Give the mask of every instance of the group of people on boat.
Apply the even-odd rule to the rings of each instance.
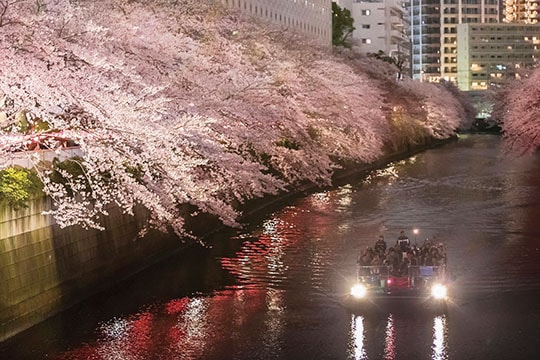
[[[383,235],[380,235],[373,247],[369,246],[363,250],[358,258],[357,263],[362,266],[388,266],[392,274],[397,276],[406,274],[409,266],[440,266],[446,264],[446,249],[442,243],[437,243],[429,239],[425,239],[424,243],[420,246],[411,242],[402,229],[397,239],[395,245],[388,248]]]

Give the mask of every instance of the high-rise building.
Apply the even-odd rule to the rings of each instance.
[[[443,0],[411,0],[409,4],[410,24],[410,35],[412,46],[411,66],[413,79],[424,81],[433,81],[441,76],[441,63],[440,59],[441,49],[441,19],[440,2]]]
[[[410,10],[412,53],[412,68],[413,78],[423,81],[432,81],[436,82],[442,79],[453,82],[457,82],[457,25],[465,23],[477,24],[492,23],[498,23],[500,18],[499,0],[410,0]]]
[[[231,8],[235,8],[252,15],[269,20],[280,25],[286,29],[293,29],[302,32],[315,39],[324,45],[331,46],[332,42],[332,0],[219,0],[224,5]]]

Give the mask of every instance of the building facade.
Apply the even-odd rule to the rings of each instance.
[[[395,56],[404,52],[408,55],[410,52],[409,38],[407,33],[409,23],[407,13],[399,0],[355,0],[352,4],[351,14],[353,18],[356,29],[353,33],[353,42],[361,53],[376,53],[382,50],[386,55]]]
[[[463,91],[480,90],[485,90],[492,86],[497,86],[508,78],[515,78],[518,74],[518,69],[536,64],[540,58],[540,26],[523,24],[462,24],[458,25],[457,53],[459,54],[457,63],[458,69],[458,87]]]
[[[222,4],[228,7],[238,9],[244,12],[273,22],[280,25],[284,28],[297,30],[315,39],[322,44],[328,46],[332,45],[332,0],[219,0]]]
[[[441,17],[440,2],[443,0],[411,0],[409,4],[410,27],[411,49],[411,58],[412,78],[417,80],[426,81],[434,81],[440,77],[441,67],[440,59],[441,39]]]
[[[404,69],[408,75],[410,72],[410,50],[411,46],[408,34],[409,24],[408,14],[404,7],[401,0],[344,0],[336,2],[342,7],[351,11],[351,15],[354,20],[355,29],[352,35],[352,47],[354,52],[365,54],[375,54],[381,52],[399,61],[404,63]]]
[[[423,81],[437,82],[442,79],[457,83],[457,24],[469,24],[500,23],[500,13],[499,0],[410,0],[410,6],[412,53],[412,64],[413,78]]]

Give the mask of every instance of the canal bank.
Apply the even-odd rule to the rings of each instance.
[[[145,214],[138,210],[134,216],[123,214],[117,209],[111,209],[110,215],[105,221],[105,231],[86,230],[76,226],[63,229],[56,225],[50,215],[43,215],[44,211],[51,210],[51,201],[47,198],[40,198],[30,202],[27,209],[14,210],[5,204],[0,209],[0,342],[99,292],[111,287],[121,280],[162,259],[168,254],[181,246],[179,240],[173,236],[155,231],[142,239],[137,234],[145,222]]]
[[[113,286],[124,279],[181,250],[187,245],[174,236],[153,231],[141,239],[139,232],[145,223],[146,215],[143,211],[137,211],[134,217],[113,209],[104,223],[106,230],[102,231],[83,229],[75,226],[61,230],[50,217],[42,214],[52,206],[50,200],[42,198],[31,202],[28,208],[16,211],[6,206],[1,207],[0,244],[0,341],[5,340],[97,293]],[[344,164],[343,168],[335,173],[334,180],[338,184],[363,176],[368,171],[383,167],[390,162],[405,158],[429,148],[440,145],[453,139],[442,141],[429,140],[422,144],[397,151],[371,164]],[[257,199],[242,206],[244,220],[299,195],[320,189],[307,183],[306,185],[280,196]],[[190,230],[202,236],[221,229],[217,219],[201,216],[190,223]]]

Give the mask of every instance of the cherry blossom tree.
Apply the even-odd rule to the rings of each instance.
[[[527,154],[536,151],[540,148],[540,99],[538,95],[540,92],[540,68],[530,69],[522,73],[520,79],[509,82],[497,91],[494,97],[496,101],[496,106],[494,106],[492,117],[496,118],[501,124],[506,150],[510,153],[521,155]]]
[[[100,220],[113,205],[131,214],[138,205],[147,208],[152,225],[170,228],[185,237],[185,219],[207,212],[231,227],[237,225],[239,206],[247,200],[294,189],[306,184],[330,185],[335,171],[346,164],[371,163],[410,140],[402,129],[414,128],[416,136],[442,138],[452,136],[465,116],[463,106],[445,87],[411,82],[396,82],[387,77],[391,70],[374,59],[352,58],[319,47],[303,36],[224,8],[212,1],[124,1],[12,0],[1,2],[0,53],[0,168],[8,166],[14,150],[29,150],[28,145],[40,140],[62,158],[63,147],[52,145],[60,136],[80,146],[80,157],[69,160],[69,168],[58,162],[42,163],[31,150],[21,152],[30,159],[54,205],[51,211],[60,226],[80,225],[101,228]]]

